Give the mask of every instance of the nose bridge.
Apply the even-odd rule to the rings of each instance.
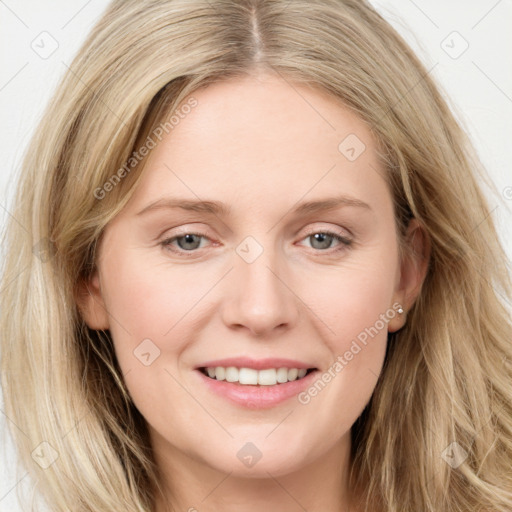
[[[231,284],[225,307],[224,321],[229,325],[244,326],[257,335],[267,333],[276,327],[293,323],[297,316],[297,305],[291,292],[286,284],[288,273],[282,270],[286,268],[283,257],[271,242],[269,236],[261,242],[252,236],[248,236],[236,247],[234,257],[234,268],[231,274]]]

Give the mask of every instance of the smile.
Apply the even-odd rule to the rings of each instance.
[[[284,367],[278,368],[268,368],[259,370],[245,367],[240,368],[232,366],[226,367],[218,366],[216,367],[208,367],[200,368],[200,371],[211,379],[233,383],[238,383],[241,385],[249,385],[270,386],[278,384],[282,384],[304,378],[309,373],[315,370],[313,368],[308,369],[304,368],[288,368]]]

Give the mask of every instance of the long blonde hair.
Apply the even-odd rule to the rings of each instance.
[[[140,177],[140,166],[125,165],[152,132],[195,90],[210,83],[270,68],[288,81],[318,87],[343,102],[367,122],[380,144],[395,205],[397,226],[402,234],[412,216],[422,223],[431,241],[430,265],[423,287],[403,329],[390,335],[383,371],[371,400],[352,428],[351,478],[364,492],[368,512],[512,511],[512,325],[506,303],[511,297],[510,271],[482,187],[493,187],[466,137],[429,73],[399,35],[365,0],[119,0],[112,2],[85,42],[55,94],[27,152],[5,237],[7,253],[1,282],[1,378],[7,415],[22,464],[37,482],[37,489],[55,512],[116,510],[146,512],[154,510],[159,475],[149,445],[145,422],[128,396],[108,332],[90,330],[81,318],[76,299],[77,282],[89,276],[95,264],[96,247],[104,229],[128,201]],[[38,465],[34,451],[47,462]]]

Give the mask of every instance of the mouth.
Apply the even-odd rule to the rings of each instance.
[[[303,360],[274,357],[260,358],[252,358],[245,356],[235,356],[228,358],[204,361],[199,365],[195,367],[195,374],[198,378],[198,384],[205,389],[207,393],[214,395],[226,400],[230,403],[246,409],[266,409],[275,407],[297,397],[300,393],[314,382],[320,372],[310,359],[308,363]]]
[[[262,361],[254,362],[245,361],[246,367],[240,361],[238,366],[230,366],[238,363],[233,362],[220,366],[209,363],[205,366],[197,367],[195,373],[199,377],[198,384],[205,387],[207,392],[217,396],[240,408],[256,410],[273,408],[295,398],[316,380],[319,371],[316,367],[307,368],[299,362],[282,361],[274,366]],[[289,366],[281,366],[285,363]]]
[[[281,385],[300,380],[317,370],[317,368],[290,368],[286,367],[257,369],[253,368],[229,366],[227,367],[217,366],[199,367],[198,369],[201,373],[210,379],[218,381],[222,381],[243,386],[270,386]]]

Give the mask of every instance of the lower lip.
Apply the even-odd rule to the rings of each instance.
[[[261,385],[242,385],[237,382],[233,383],[212,379],[204,374],[199,370],[195,370],[209,390],[237,404],[250,409],[261,409],[270,408],[296,396],[310,385],[317,375],[318,370],[313,371],[301,379],[285,383],[267,386]]]

